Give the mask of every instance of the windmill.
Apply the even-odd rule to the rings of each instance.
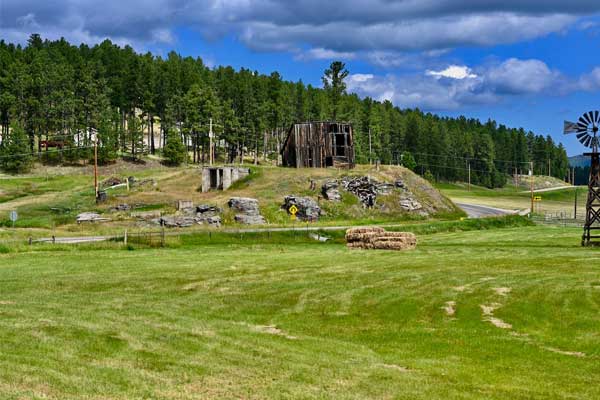
[[[600,128],[600,111],[591,111],[582,115],[576,123],[567,121],[564,122],[564,134],[575,134],[577,139],[586,147],[590,148],[591,152],[583,154],[591,158],[587,200],[586,205],[586,216],[582,241],[583,246],[591,245],[591,239],[600,239],[600,234],[595,235],[591,233],[600,229],[600,153],[598,152],[599,144],[598,132]]]

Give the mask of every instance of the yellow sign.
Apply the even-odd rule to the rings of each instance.
[[[296,215],[299,210],[298,209],[295,205],[292,205],[288,210],[291,215],[291,219],[294,220],[296,219]]]
[[[542,197],[540,196],[536,196],[533,198],[535,199],[533,200],[538,202],[542,201]]]

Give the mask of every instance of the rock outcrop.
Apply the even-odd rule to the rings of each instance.
[[[326,200],[335,201],[341,201],[342,198],[339,189],[339,184],[336,180],[332,180],[326,182],[322,185],[321,190],[323,196]]]
[[[296,215],[299,220],[304,221],[317,221],[320,216],[322,212],[321,208],[316,201],[308,197],[299,197],[291,195],[285,197],[282,207],[284,209],[289,213],[289,210],[293,205],[297,207],[298,211]]]
[[[260,215],[259,206],[258,200],[251,198],[234,197],[229,200],[228,206],[237,213],[234,218],[236,222],[243,224],[252,225],[258,225],[266,223],[265,218]]]
[[[221,215],[222,210],[215,206],[207,205],[200,205],[195,207],[183,209],[179,214],[159,217],[152,220],[153,223],[170,228],[180,227],[189,227],[195,225],[209,225],[215,227],[220,227],[221,223]]]

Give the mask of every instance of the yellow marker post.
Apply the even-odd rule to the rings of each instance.
[[[296,220],[296,215],[299,210],[298,209],[295,205],[292,205],[288,210],[291,215],[291,217],[290,215],[291,220]]]

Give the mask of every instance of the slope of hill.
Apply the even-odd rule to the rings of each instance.
[[[281,208],[285,195],[306,196],[318,202],[323,211],[319,224],[356,224],[431,218],[455,218],[463,214],[451,202],[425,180],[404,167],[386,166],[377,171],[374,167],[360,166],[353,170],[323,169],[294,169],[265,166],[251,167],[252,175],[235,184],[227,191],[200,192],[201,174],[198,167],[166,168],[153,161],[149,161],[144,167],[123,162],[100,169],[100,182],[114,177],[123,180],[130,176],[142,181],[150,181],[148,185],[136,186],[129,191],[124,187],[108,191],[109,197],[106,203],[99,205],[94,204],[91,168],[69,169],[66,175],[60,168],[44,170],[19,178],[5,177],[0,180],[0,225],[9,226],[8,211],[17,210],[20,216],[16,227],[52,228],[58,226],[68,230],[96,230],[114,227],[149,226],[150,221],[141,221],[131,216],[133,212],[151,212],[167,215],[176,214],[175,204],[179,200],[191,200],[195,205],[204,204],[217,206],[223,210],[223,221],[225,225],[233,225],[233,215],[228,210],[227,201],[233,197],[249,197],[258,199],[261,213],[269,225],[291,225],[289,215]],[[323,183],[332,180],[340,180],[346,176],[355,177],[367,176],[381,183],[390,183],[392,187],[389,194],[378,196],[375,208],[366,208],[355,195],[340,188],[341,201],[325,201],[320,190]],[[76,226],[75,221],[77,214],[89,211],[97,212],[111,221],[101,225]],[[400,202],[408,197],[420,205],[419,210],[407,211],[400,206]],[[402,181],[406,189],[394,188],[397,180]],[[311,190],[311,180],[315,182]]]

